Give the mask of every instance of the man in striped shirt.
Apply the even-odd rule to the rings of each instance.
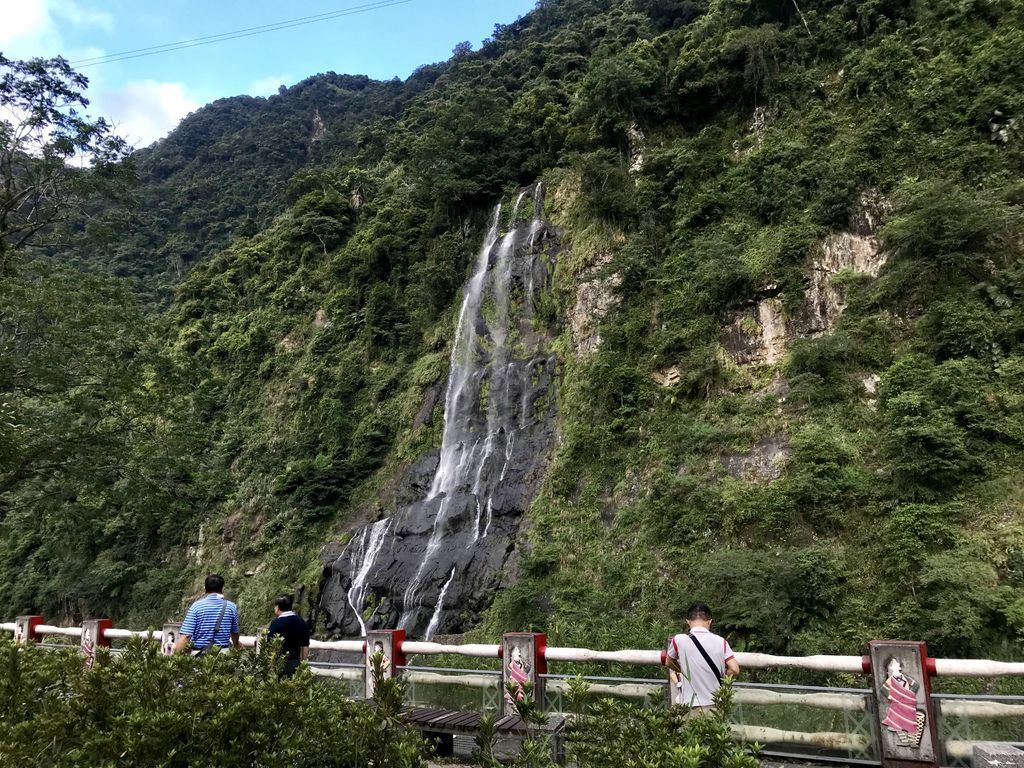
[[[205,579],[205,597],[194,602],[189,608],[181,625],[179,637],[174,647],[175,653],[183,652],[190,644],[194,650],[206,652],[212,649],[218,650],[232,646],[240,648],[240,637],[237,608],[233,602],[227,601],[223,593],[225,580],[220,575],[212,574]]]
[[[724,676],[736,677],[741,669],[726,639],[711,632],[712,611],[705,603],[694,603],[688,608],[686,616],[690,631],[675,635],[669,642],[666,663],[672,673],[670,677],[673,684],[672,703],[690,706],[694,712],[708,712],[713,710],[715,693],[718,689]]]

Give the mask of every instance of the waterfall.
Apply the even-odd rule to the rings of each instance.
[[[477,378],[474,374],[481,372],[476,354],[480,341],[477,330],[477,319],[480,314],[493,250],[498,239],[501,205],[496,206],[493,222],[484,247],[478,257],[475,272],[466,288],[452,349],[445,408],[441,455],[428,500],[444,494],[434,520],[428,545],[415,574],[406,588],[403,600],[405,610],[400,625],[408,628],[410,619],[415,620],[417,592],[421,585],[425,569],[432,564],[443,541],[443,528],[453,493],[466,479],[466,469],[475,469],[474,493],[479,493],[480,475],[493,451],[498,425],[498,400],[495,396],[496,373],[507,354],[508,313],[510,262],[519,234],[514,224],[526,192],[522,191],[516,201],[511,214],[512,226],[498,244],[494,268],[489,287],[495,301],[494,321],[485,320],[492,345],[492,364],[488,370],[488,418],[482,458],[477,458],[478,438],[470,451],[466,451],[466,432],[476,408],[475,388],[466,386]]]
[[[432,638],[439,625],[441,613],[446,595],[455,575],[455,566],[453,566],[448,579],[444,585],[440,593],[432,616],[427,628],[425,636],[428,640]]]
[[[348,602],[357,617],[364,637],[366,633],[366,625],[363,619],[362,615],[366,593],[366,581],[372,567],[384,543],[386,534],[391,524],[391,518],[385,518],[365,528],[360,539],[360,546],[359,559],[353,556],[352,561],[353,566],[360,561],[358,571],[352,574],[352,581],[347,596]]]
[[[370,585],[388,592],[393,603],[376,618],[378,623],[398,619],[398,626],[415,632],[430,605],[428,595],[439,594],[425,631],[428,639],[439,629],[446,598],[464,600],[467,576],[478,577],[477,552],[484,567],[495,572],[491,552],[508,552],[502,540],[493,545],[484,541],[499,532],[508,537],[509,529],[501,516],[520,509],[517,496],[495,495],[509,483],[523,483],[524,472],[544,455],[544,443],[537,444],[536,420],[528,419],[526,409],[546,387],[554,368],[544,363],[554,358],[542,350],[543,336],[532,329],[538,239],[543,232],[541,186],[533,189],[533,218],[527,222],[518,219],[529,190],[521,192],[512,207],[508,228],[502,231],[502,205],[496,206],[483,244],[476,257],[472,275],[465,285],[450,353],[450,367],[444,398],[444,418],[439,459],[424,499],[364,529],[342,556],[350,558],[348,602],[365,634],[366,624],[361,615]],[[389,538],[395,544],[387,550],[391,559],[378,558]],[[533,376],[538,365],[542,374]]]
[[[400,625],[405,625],[425,568],[432,560],[442,542],[440,533],[451,498],[451,493],[458,484],[468,460],[475,455],[479,439],[466,451],[466,433],[476,387],[469,386],[477,378],[474,374],[480,372],[476,363],[476,318],[480,311],[484,287],[492,250],[498,238],[502,204],[497,204],[484,246],[478,255],[474,272],[466,288],[460,311],[450,358],[450,369],[445,401],[444,422],[440,460],[429,491],[428,500],[444,494],[434,519],[430,538],[422,560],[404,592],[403,602],[406,609]]]

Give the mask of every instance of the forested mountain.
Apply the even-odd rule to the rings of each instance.
[[[1014,0],[709,0],[542,0],[533,12],[403,84],[320,76],[265,102],[226,100],[199,112],[137,161],[145,212],[107,253],[118,274],[183,276],[166,311],[149,312],[119,284],[22,268],[0,295],[3,339],[0,370],[27,371],[18,381],[0,378],[0,577],[6,614],[36,610],[56,619],[108,612],[122,624],[173,617],[204,572],[221,568],[241,599],[243,623],[255,628],[272,593],[294,587],[327,627],[335,609],[319,597],[331,584],[350,603],[355,574],[331,565],[367,542],[372,527],[427,495],[442,445],[446,384],[462,318],[460,292],[489,233],[547,232],[550,239],[529,245],[550,268],[550,279],[528,306],[518,282],[505,301],[530,315],[509,346],[535,343],[558,361],[548,413],[554,437],[484,610],[438,612],[440,631],[542,629],[562,644],[647,647],[659,644],[692,598],[712,602],[739,649],[855,653],[872,637],[924,638],[940,654],[1018,654],[1024,634],[1024,262],[1021,258],[1024,3]],[[370,588],[351,609],[367,620],[396,596]],[[543,204],[532,226],[526,206],[510,214],[523,189]],[[479,325],[494,330],[496,309],[484,301]],[[311,142],[317,109],[327,133]]]
[[[169,297],[170,288],[184,277],[190,268],[237,239],[255,235],[296,199],[287,184],[299,169],[324,166],[331,158],[354,151],[365,124],[386,117],[397,117],[410,97],[430,86],[444,66],[425,66],[406,81],[377,82],[363,76],[324,74],[311,77],[268,98],[241,96],[218,100],[189,115],[166,139],[135,153],[132,159],[137,180],[121,205],[105,205],[73,256],[80,265],[97,267],[135,281],[139,290],[160,301]]]

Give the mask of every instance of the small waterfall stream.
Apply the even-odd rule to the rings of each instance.
[[[366,631],[366,624],[361,616],[366,595],[366,581],[370,571],[384,542],[387,532],[391,525],[392,520],[389,516],[363,529],[363,534],[359,539],[358,552],[351,560],[354,569],[358,564],[358,570],[352,574],[352,585],[349,590],[347,596],[348,603],[356,615],[363,635]]]
[[[490,602],[478,584],[495,584],[528,500],[527,482],[546,455],[550,436],[547,414],[532,414],[532,409],[552,382],[555,358],[543,349],[545,338],[533,328],[535,289],[548,287],[551,261],[538,259],[540,244],[548,231],[541,218],[543,188],[522,191],[511,208],[507,228],[502,234],[502,205],[497,206],[463,294],[450,355],[450,369],[445,392],[443,432],[439,456],[425,498],[356,532],[338,559],[337,569],[348,575],[344,610],[354,612],[360,631],[392,622],[412,633],[423,628],[428,639],[445,624],[448,594],[462,602]],[[369,596],[390,602],[383,616],[375,611],[364,621]],[[521,222],[520,211],[527,196],[533,197],[533,218]],[[488,540],[501,533],[501,542]]]
[[[455,567],[453,566],[448,579],[441,590],[432,616],[425,633],[425,638],[431,639],[438,628],[446,594],[455,575]]]

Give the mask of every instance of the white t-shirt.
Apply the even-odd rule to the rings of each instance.
[[[713,697],[720,685],[719,680],[695,646],[694,642],[700,642],[701,646],[724,678],[726,670],[726,662],[734,657],[733,651],[725,639],[702,627],[690,628],[691,637],[685,633],[677,634],[670,640],[667,652],[668,657],[678,661],[682,670],[678,691],[673,692],[672,702],[696,707],[713,706]]]

